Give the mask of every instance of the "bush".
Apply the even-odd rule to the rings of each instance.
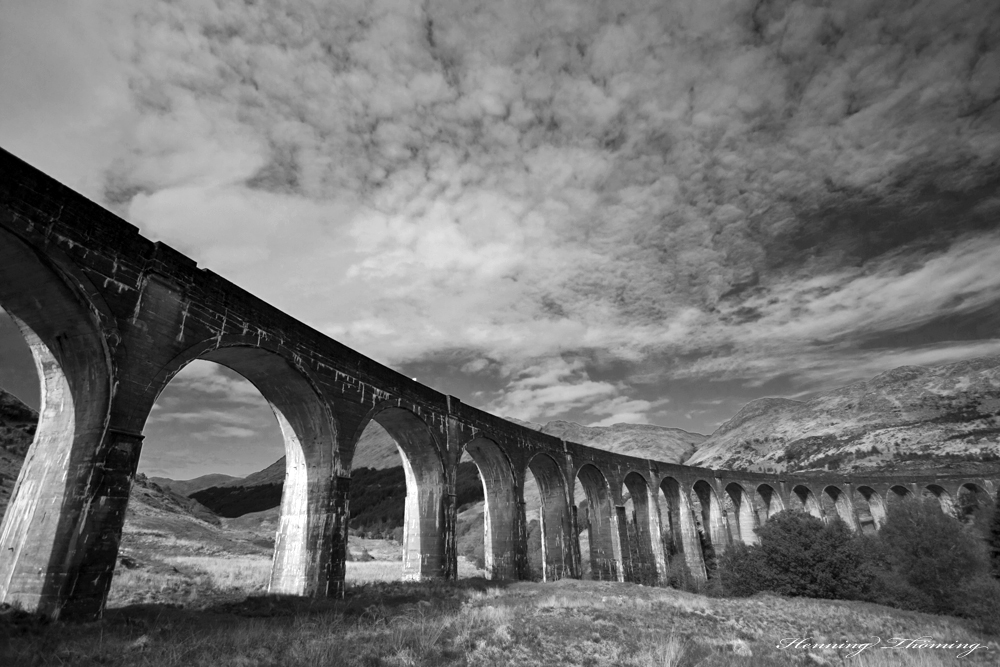
[[[757,531],[761,543],[753,546],[739,545],[724,553],[719,562],[719,573],[726,595],[743,596],[766,590],[784,595],[834,599],[866,599],[870,594],[874,575],[872,571],[870,549],[862,537],[857,536],[839,518],[827,523],[807,513],[787,510],[775,515]]]
[[[696,593],[700,593],[703,587],[701,582],[693,576],[682,553],[676,553],[667,557],[666,570],[666,581],[668,586],[685,591]]]
[[[739,543],[724,552],[719,561],[719,569],[718,574],[721,581],[722,590],[725,595],[740,597],[748,597],[764,590],[762,581],[759,575],[763,566],[763,551],[759,548]]]
[[[954,611],[955,615],[971,619],[975,622],[978,630],[989,633],[1000,634],[1000,582],[984,573],[966,579],[959,590],[959,604]]]
[[[879,577],[881,581],[878,601],[896,606],[938,613],[955,613],[962,606],[964,585],[971,579],[988,573],[988,563],[982,541],[952,516],[944,513],[935,499],[922,499],[898,503],[889,507],[885,523],[878,532]]]

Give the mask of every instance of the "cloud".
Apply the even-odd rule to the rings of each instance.
[[[109,168],[127,140],[132,113],[127,66],[123,62],[131,29],[128,5],[118,2],[40,0],[36,2],[8,2],[0,6],[0,25],[4,26],[0,46],[0,79],[5,93],[0,97],[0,145],[97,201],[102,199]]]
[[[14,47],[30,66],[0,68],[7,89],[29,90],[50,69],[67,88],[46,88],[11,114],[0,137],[25,135],[25,156],[48,166],[54,145],[43,138],[80,106],[67,173],[137,224],[252,292],[365,354],[395,366],[444,357],[505,385],[484,392],[484,403],[513,416],[651,420],[657,398],[636,393],[651,378],[743,379],[750,386],[792,372],[802,387],[871,367],[859,341],[983,307],[1000,296],[996,279],[1000,129],[1000,10],[989,3],[891,2],[829,6],[816,2],[681,0],[677,2],[492,2],[256,3],[106,3],[70,35],[75,14],[7,10],[27,36]],[[62,35],[94,60],[44,52],[26,40]],[[951,358],[981,348],[939,342],[930,358]],[[106,45],[93,37],[105,24],[114,36]]]
[[[589,424],[589,426],[609,426],[619,423],[648,424],[650,422],[648,413],[652,410],[669,403],[669,399],[664,399],[657,401],[651,401],[640,399],[629,399],[623,396],[617,397],[599,402],[587,408],[586,412],[597,415],[609,415],[604,418]]]
[[[550,414],[555,410],[568,410],[592,407],[595,403],[619,391],[611,383],[590,381],[581,361],[568,362],[560,358],[555,358],[525,369],[509,383],[501,399],[486,408],[498,414],[528,421]]]
[[[167,387],[171,393],[182,392],[188,395],[202,393],[201,400],[220,400],[232,403],[242,403],[252,405],[266,404],[266,401],[254,385],[234,371],[214,363],[201,360],[196,360],[186,366],[173,377]],[[178,413],[174,418],[182,418]],[[156,403],[162,402],[162,397]]]

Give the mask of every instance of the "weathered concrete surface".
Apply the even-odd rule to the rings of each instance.
[[[385,428],[400,447],[407,479],[403,569],[408,578],[454,577],[457,570],[455,480],[460,456],[466,450],[478,466],[486,494],[485,554],[490,577],[523,578],[527,552],[523,494],[526,469],[538,480],[542,501],[544,579],[581,576],[581,557],[589,559],[592,575],[610,580],[665,581],[669,560],[684,562],[695,577],[706,577],[705,554],[718,554],[735,541],[752,541],[754,528],[781,509],[797,507],[827,519],[838,514],[856,529],[872,529],[884,519],[886,505],[905,494],[933,494],[947,512],[961,495],[975,491],[984,499],[996,493],[997,480],[941,476],[905,478],[773,475],[701,469],[618,455],[554,438],[493,416],[413,381],[332,340],[229,283],[165,245],[144,239],[134,227],[0,150],[0,305],[18,321],[35,357],[44,389],[39,427],[0,529],[0,599],[55,617],[93,618],[101,613],[114,569],[128,495],[140,454],[143,428],[157,396],[175,374],[194,359],[208,359],[234,369],[253,383],[272,406],[284,439],[287,467],[270,587],[273,592],[315,596],[342,594],[352,455],[363,429],[373,420]],[[578,534],[585,517],[572,503],[579,483],[589,501],[590,554],[580,554]]]

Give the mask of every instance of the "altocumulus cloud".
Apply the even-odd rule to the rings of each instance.
[[[790,388],[805,392],[879,371],[886,360],[937,362],[1000,350],[997,339],[959,335],[912,335],[904,347],[884,340],[950,318],[975,318],[1000,299],[998,216],[1000,212],[1000,5],[974,1],[680,1],[410,2],[230,1],[108,2],[87,13],[53,3],[49,19],[22,8],[4,8],[31,39],[63,35],[97,58],[100,67],[74,63],[70,46],[52,56],[24,43],[25,67],[4,66],[2,75],[28,91],[31,78],[55,71],[71,83],[90,76],[94,84],[3,103],[13,119],[0,136],[41,136],[72,108],[80,126],[62,130],[72,166],[55,171],[144,228],[275,304],[383,362],[430,367],[456,366],[484,379],[479,404],[527,419],[570,415],[597,423],[661,419],[668,404],[653,392],[665,379],[702,378],[761,384],[778,375],[791,375]],[[44,141],[19,140],[20,154],[51,164],[54,148]],[[77,18],[87,27],[80,35],[64,35]],[[49,113],[32,119],[28,105]]]

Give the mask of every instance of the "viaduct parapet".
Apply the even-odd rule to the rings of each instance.
[[[229,367],[253,383],[271,405],[283,435],[287,466],[269,588],[270,592],[320,597],[343,594],[352,460],[360,435],[371,420],[385,428],[400,448],[407,478],[403,571],[411,579],[457,576],[455,477],[463,451],[476,462],[485,491],[485,564],[489,577],[515,579],[527,576],[527,538],[523,492],[527,470],[533,474],[541,495],[542,577],[582,577],[664,584],[669,559],[682,558],[695,577],[706,577],[706,562],[735,542],[755,542],[754,529],[780,509],[797,508],[823,518],[839,516],[856,530],[876,528],[884,518],[887,503],[906,495],[934,494],[946,510],[970,493],[985,501],[996,493],[998,481],[968,475],[907,477],[769,474],[705,469],[630,457],[564,441],[486,413],[410,379],[325,336],[220,277],[166,245],[145,239],[135,227],[0,149],[0,304],[15,320],[29,344],[42,382],[39,426],[0,528],[0,600],[55,617],[93,618],[101,615],[114,570],[129,493],[137,467],[146,422],[158,394],[183,367],[199,358]],[[578,487],[587,495],[586,513],[574,505]],[[579,533],[588,528],[588,553],[580,553]]]

